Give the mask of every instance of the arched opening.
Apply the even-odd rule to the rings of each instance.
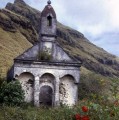
[[[47,106],[52,106],[52,101],[53,103],[52,99],[53,101],[52,97],[53,99],[53,91],[51,87],[46,85],[44,87],[43,85],[40,89],[40,93],[39,97],[40,95],[39,100],[40,105]]]
[[[31,73],[27,72],[23,72],[25,73],[20,74],[17,78],[20,82],[22,86],[23,91],[24,89],[25,95],[25,101],[28,102],[33,102],[33,91],[34,81],[34,77]]]
[[[52,26],[52,17],[49,15],[47,18],[47,24],[48,26]]]
[[[46,73],[42,75],[40,79],[40,90],[39,99],[39,103],[40,105],[49,106],[53,106],[54,104],[54,96],[55,98],[54,93],[54,91],[55,87],[54,89],[55,78],[52,74],[48,73]]]
[[[66,75],[60,79],[59,93],[60,95],[60,104],[65,104],[71,106],[74,104],[75,104],[75,103],[77,96],[77,88],[76,84],[74,84],[75,79],[74,78],[74,77],[70,75]]]
[[[54,85],[54,82],[55,78],[52,74],[48,73],[46,73],[42,75],[40,79],[40,83],[52,83],[50,84]]]

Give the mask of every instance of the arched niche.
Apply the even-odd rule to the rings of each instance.
[[[66,75],[61,78],[60,79],[59,93],[60,97],[60,104],[63,104],[71,106],[75,104],[77,96],[77,85],[75,84],[75,80],[73,76],[69,75]]]
[[[48,17],[47,15],[47,24],[48,26],[52,26],[52,18],[50,14]]]
[[[28,102],[33,102],[33,90],[34,82],[34,78],[33,74],[32,74],[28,72],[24,72],[22,73],[18,76],[17,77],[17,78],[20,82],[22,86],[23,91],[24,89],[25,95],[25,101]]]
[[[52,74],[48,73],[43,74],[40,78],[40,82],[39,80],[40,85],[39,98],[39,103],[40,105],[49,106],[53,106],[54,104],[54,99],[55,95],[54,97],[55,86],[54,88],[55,84],[55,78]]]
[[[49,73],[44,73],[40,78],[40,84],[45,83],[49,83],[53,85],[54,87],[55,79],[54,75],[53,75]]]

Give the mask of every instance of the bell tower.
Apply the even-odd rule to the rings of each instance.
[[[52,58],[53,54],[54,46],[55,46],[56,34],[57,23],[56,14],[52,6],[51,5],[51,1],[49,0],[47,3],[47,4],[41,13],[40,28],[40,51],[44,54],[48,54],[45,56],[50,55]]]

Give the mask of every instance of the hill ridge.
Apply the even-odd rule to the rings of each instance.
[[[3,37],[0,36],[0,46],[1,46],[5,46],[1,48],[0,49],[3,49],[3,50],[5,54],[0,53],[1,58],[0,59],[0,63],[3,63],[1,62],[5,63],[2,65],[0,64],[0,68],[4,68],[4,66],[6,63],[7,69],[12,65],[13,61],[14,58],[23,52],[34,44],[38,42],[39,27],[40,13],[41,12],[31,7],[25,3],[26,4],[23,4],[19,3],[19,0],[16,0],[17,4],[15,3],[8,3],[5,8],[5,9],[0,10],[0,29],[3,33],[4,31]],[[83,61],[83,68],[92,72],[106,76],[114,77],[119,76],[119,58],[107,52],[103,49],[99,47],[98,47],[92,43],[81,33],[76,30],[73,29],[58,22],[57,29],[57,40],[59,44],[63,47],[65,51],[67,51],[69,55],[75,58],[75,59]],[[9,51],[5,51],[5,48],[13,49],[12,47],[14,47],[16,51],[15,54],[9,53],[7,52]],[[6,45],[3,40],[8,41],[10,41],[14,44],[9,44],[12,46],[11,47],[7,47],[8,45],[6,41],[6,43]],[[4,62],[5,59],[9,57],[9,61]],[[9,38],[4,35],[8,33]],[[16,39],[17,37],[18,41],[16,43]],[[7,10],[12,12],[7,12],[6,13]],[[6,26],[7,24],[8,28]],[[21,18],[19,17],[22,16]],[[11,28],[8,27],[10,26]],[[6,71],[5,69],[4,72]]]

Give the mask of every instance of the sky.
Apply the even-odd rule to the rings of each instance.
[[[79,31],[85,35],[90,41],[100,47],[113,54],[119,56],[119,0],[50,0],[52,1],[52,5],[54,8],[57,15],[57,20],[65,25],[69,26]],[[35,8],[41,11],[42,11],[47,2],[47,0],[24,0],[26,3]],[[15,1],[13,0],[0,0],[0,8],[4,8],[6,4],[6,3],[10,2],[12,3]]]

